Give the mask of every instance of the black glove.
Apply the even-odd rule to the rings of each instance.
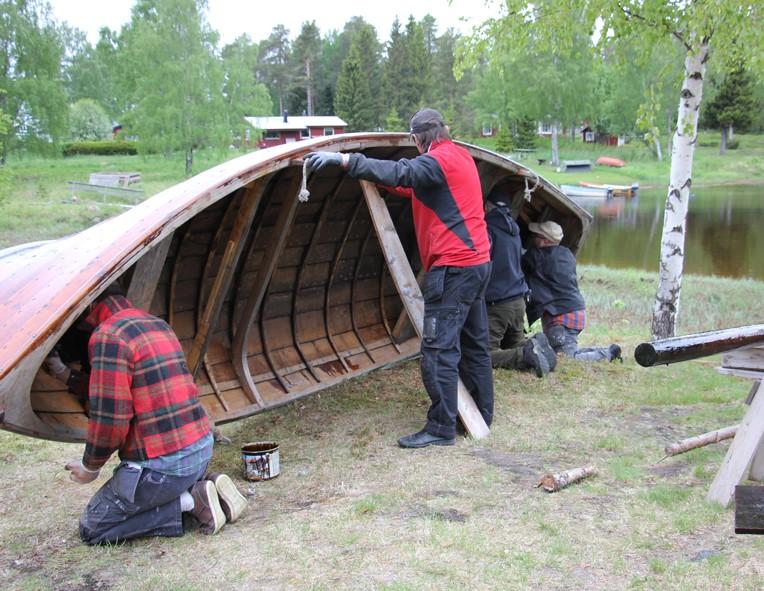
[[[342,154],[338,152],[332,152],[321,151],[309,153],[304,159],[307,163],[307,167],[311,172],[316,172],[330,165],[341,166],[342,164]]]

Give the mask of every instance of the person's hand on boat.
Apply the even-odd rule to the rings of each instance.
[[[318,151],[309,153],[305,158],[307,164],[307,168],[312,172],[316,172],[328,166],[340,166],[344,168],[346,167],[350,157],[346,154],[339,152]]]
[[[93,471],[84,467],[81,460],[72,460],[66,464],[65,469],[70,471],[69,479],[76,483],[85,484],[90,483],[98,477],[100,470]]]

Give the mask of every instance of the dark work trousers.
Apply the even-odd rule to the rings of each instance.
[[[482,265],[463,267],[433,267],[426,273],[423,286],[424,312],[421,370],[423,382],[431,400],[431,405],[428,411],[426,429],[430,434],[441,437],[455,437],[458,379],[461,378],[487,425],[491,424],[493,413],[493,380],[491,362],[488,346],[488,324],[484,295],[490,275],[490,262]]]
[[[493,367],[512,369],[523,369],[527,367],[523,360],[523,346],[526,341],[524,330],[525,314],[525,301],[523,295],[514,299],[498,303],[488,304],[487,308],[489,331],[489,348]]]
[[[582,361],[611,361],[611,354],[608,347],[582,348],[578,348],[577,338],[581,331],[579,330],[568,328],[562,325],[555,325],[544,331],[552,348],[558,353],[562,353],[567,356]]]
[[[205,475],[207,463],[199,471],[188,476],[172,476],[122,461],[111,477],[90,500],[80,520],[80,536],[86,544],[114,543],[138,537],[156,536],[177,537],[184,534],[179,496]]]

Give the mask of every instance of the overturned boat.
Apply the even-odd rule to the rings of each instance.
[[[218,424],[253,415],[417,354],[420,343],[391,270],[393,262],[386,255],[382,229],[370,212],[361,184],[336,166],[310,176],[303,188],[303,157],[312,150],[360,151],[371,157],[385,159],[415,158],[417,151],[407,134],[342,134],[288,144],[240,156],[157,194],[129,210],[77,234],[53,241],[17,246],[0,252],[0,428],[36,437],[72,442],[85,440],[87,418],[84,401],[40,367],[54,346],[61,349],[87,306],[116,279],[124,285],[133,304],[165,319],[179,336],[208,414]],[[476,161],[485,196],[496,186],[505,191],[526,240],[528,223],[555,220],[565,230],[563,243],[576,252],[586,237],[593,218],[552,184],[520,164],[475,146],[464,145]],[[421,275],[409,200],[386,196],[387,213],[408,260],[395,262]]]

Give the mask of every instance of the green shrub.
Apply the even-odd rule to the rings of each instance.
[[[740,145],[740,141],[737,139],[732,139],[727,142],[726,148],[729,150],[734,150],[738,149]]]
[[[63,148],[63,156],[84,155],[108,155],[121,154],[134,155],[138,153],[136,142],[119,140],[120,141],[77,141],[66,144]]]

